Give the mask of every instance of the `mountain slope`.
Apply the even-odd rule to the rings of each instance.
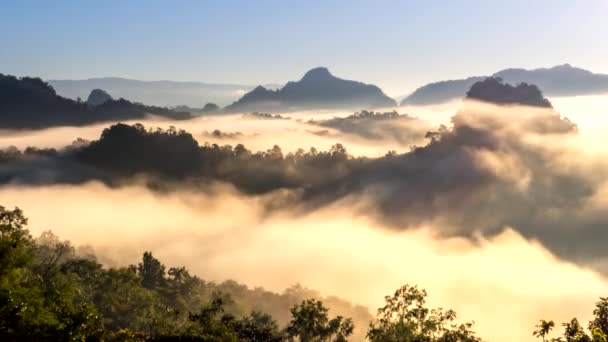
[[[166,108],[147,106],[130,102],[124,99],[114,100],[106,98],[104,102],[94,107],[84,102],[79,102],[59,96],[51,86],[40,79],[26,77],[20,78],[0,74],[0,128],[43,128],[52,126],[71,125],[84,125],[95,122],[144,118],[148,113],[173,119],[186,119],[190,117],[189,113],[176,112]]]
[[[357,109],[365,108],[391,107],[396,105],[395,101],[384,94],[381,89],[376,86],[354,81],[340,79],[332,75],[327,68],[320,67],[308,71],[301,80],[287,83],[283,88],[275,91],[266,89],[260,85],[229,106],[224,109],[228,112],[257,111],[282,111],[329,108],[353,108]]]
[[[461,98],[472,85],[479,81],[481,81],[486,78],[482,76],[480,77],[471,77],[464,79],[441,81],[428,84],[416,89],[413,93],[402,100],[401,105],[423,105],[444,102],[456,98]]]
[[[498,77],[511,84],[517,84],[523,82],[537,85],[547,96],[565,96],[594,94],[608,92],[608,75],[602,74],[596,74],[580,68],[573,67],[567,64],[548,68],[542,68],[529,70],[525,69],[505,69],[493,74],[492,77]],[[467,91],[475,82],[482,80],[487,76],[478,76],[465,79],[435,82],[426,85],[419,88],[401,102],[401,105],[413,104],[420,105],[439,103],[463,97]]]
[[[56,90],[59,95],[73,99],[84,98],[94,89],[103,89],[118,98],[122,97],[134,101],[159,106],[176,106],[185,105],[191,107],[200,107],[209,102],[225,105],[230,103],[246,92],[254,88],[252,85],[218,84],[195,82],[163,81],[143,81],[123,78],[109,77],[107,78],[94,78],[82,80],[49,80],[48,83]],[[268,85],[268,87],[276,88],[280,85]]]
[[[578,95],[608,92],[608,75],[602,74],[596,74],[584,69],[573,67],[568,64],[547,68],[543,68],[531,70],[519,69],[507,69],[497,72],[493,76],[502,78],[505,82],[510,83],[524,82],[536,84],[545,94],[556,96]]]

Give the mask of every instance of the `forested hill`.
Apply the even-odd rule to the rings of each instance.
[[[544,97],[541,91],[536,85],[524,83],[520,83],[515,86],[504,82],[499,78],[491,77],[482,81],[476,82],[469,90],[466,94],[466,99],[477,100],[500,105],[522,105],[535,107],[552,108],[550,101]]]
[[[148,113],[173,119],[186,119],[190,117],[190,113],[176,112],[167,108],[148,106],[123,99],[105,101],[97,106],[93,106],[84,102],[76,101],[58,96],[52,87],[40,79],[27,77],[19,78],[12,76],[0,74],[0,128],[42,128],[54,126],[73,126],[84,125],[97,122],[136,119],[144,118]]]

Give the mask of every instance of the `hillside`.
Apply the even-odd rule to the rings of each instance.
[[[149,106],[131,102],[122,98],[117,100],[105,98],[104,102],[92,107],[85,102],[76,101],[59,96],[52,86],[38,78],[25,77],[21,78],[0,74],[0,128],[41,128],[66,125],[71,126],[85,125],[95,122],[144,118],[148,113],[173,119],[186,119],[190,117],[188,113],[172,111],[166,108]]]
[[[179,106],[183,105],[198,108],[209,102],[226,105],[236,100],[244,93],[255,87],[250,85],[230,84],[220,84],[197,82],[163,81],[145,81],[114,77],[106,77],[80,80],[49,80],[48,83],[56,90],[59,95],[73,99],[85,98],[91,90],[100,88],[117,97],[122,97],[134,101],[159,106]],[[281,86],[272,84],[266,87],[276,88]]]

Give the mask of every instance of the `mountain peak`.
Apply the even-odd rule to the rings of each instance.
[[[101,89],[93,89],[90,94],[87,100],[87,104],[91,106],[98,106],[104,103],[113,99],[107,92]]]
[[[251,92],[252,93],[264,93],[268,91],[264,86],[260,85],[256,86]]]
[[[331,74],[327,67],[318,67],[307,71],[300,81],[289,81],[282,89],[268,90],[259,86],[243,96],[238,100],[225,108],[225,112],[266,111],[291,111],[295,110],[339,108],[350,109],[392,107],[396,105],[394,100],[386,96],[378,87],[360,82],[338,78]]]
[[[302,79],[302,81],[307,80],[324,80],[330,78],[334,78],[334,77],[326,67],[318,67],[312,69],[305,73],[305,74]]]
[[[555,66],[551,69],[572,69],[574,68],[571,64],[567,63],[564,64]]]

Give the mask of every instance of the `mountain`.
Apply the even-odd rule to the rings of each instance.
[[[480,77],[470,77],[465,79],[441,81],[428,84],[416,89],[413,93],[402,100],[400,105],[424,105],[445,102],[457,98],[462,98],[470,87],[475,83],[486,78],[487,77],[482,76]]]
[[[218,84],[195,82],[163,81],[144,81],[122,78],[109,77],[107,78],[94,78],[82,80],[49,80],[48,83],[56,90],[59,95],[73,99],[84,98],[94,89],[103,89],[116,97],[128,99],[132,101],[159,106],[176,106],[185,105],[191,107],[200,107],[209,102],[227,105],[255,87],[250,85]],[[281,85],[267,85],[267,87],[277,88]]]
[[[113,100],[113,99],[108,93],[101,89],[93,89],[89,95],[87,100],[87,104],[90,106],[98,106],[108,101]]]
[[[595,94],[608,92],[608,75],[595,73],[579,68],[574,67],[568,64],[564,64],[550,68],[531,69],[533,70],[511,68],[494,73],[491,77],[498,77],[511,84],[517,84],[523,82],[537,85],[547,96],[566,96]],[[421,105],[439,103],[463,97],[469,88],[476,82],[482,80],[488,76],[478,76],[465,79],[435,82],[428,84],[417,89],[400,103],[403,105],[412,104]]]
[[[122,99],[117,100],[109,99],[96,106],[91,106],[86,103],[69,99],[59,96],[51,86],[40,79],[27,77],[19,78],[12,76],[0,74],[0,128],[41,128],[66,125],[71,126],[84,125],[96,122],[119,120],[139,119],[151,114],[172,119],[185,119],[190,118],[190,113],[177,112],[166,108],[149,106],[135,103]]]
[[[608,92],[608,75],[604,74],[596,74],[584,69],[573,67],[569,64],[565,64],[560,66],[530,70],[520,69],[508,69],[497,72],[493,76],[502,78],[505,82],[510,83],[524,82],[536,84],[545,93],[549,95],[558,96],[593,94]]]
[[[262,86],[258,86],[235,102],[225,108],[225,112],[264,111],[283,111],[313,109],[330,108],[358,109],[365,108],[394,107],[397,103],[387,96],[377,86],[338,78],[332,75],[327,68],[320,67],[308,71],[299,81],[289,82],[282,88],[277,90],[270,90]]]

